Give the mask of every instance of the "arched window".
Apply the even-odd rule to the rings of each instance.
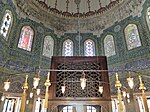
[[[115,49],[113,36],[111,35],[107,35],[104,40],[104,45],[105,55],[108,57],[112,56],[116,54]]]
[[[45,56],[49,58],[51,58],[51,56],[53,56],[54,42],[53,38],[50,36],[46,36],[44,40],[43,52],[43,56]]]
[[[147,10],[146,18],[149,29],[150,31],[150,6]]]
[[[7,40],[8,39],[8,35],[11,29],[12,24],[13,20],[13,19],[11,11],[7,10],[6,10],[4,14],[3,19],[1,25],[0,34],[4,36],[3,37]]]
[[[68,39],[64,41],[63,46],[63,56],[73,56],[73,42],[69,39]]]
[[[29,26],[24,26],[21,31],[19,40],[18,47],[28,51],[31,51],[33,36],[34,36],[34,32],[32,28]]]
[[[139,36],[138,30],[136,25],[134,24],[129,24],[125,29],[125,36],[128,50],[141,46],[141,42]]]
[[[84,44],[84,56],[95,56],[95,43],[91,40],[89,39],[85,41]]]

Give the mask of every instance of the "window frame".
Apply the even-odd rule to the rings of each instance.
[[[20,31],[19,36],[17,47],[26,51],[31,52],[32,52],[33,42],[35,34],[34,29],[29,25],[23,25]],[[21,38],[22,34],[24,31],[23,30],[27,27],[30,31],[30,33],[31,31],[33,35],[31,35],[33,36],[29,38],[29,41],[28,46],[30,47],[26,48],[22,48],[21,42],[22,43],[24,43],[20,41],[22,41]]]
[[[105,54],[105,56],[110,57],[116,55],[116,46],[115,47],[114,36],[110,34],[106,35],[103,41],[104,44],[104,54]],[[109,38],[111,38],[111,41],[113,46],[113,49],[111,50],[111,53],[109,55],[106,53],[106,50],[105,51],[106,47],[105,46],[106,46],[106,41],[105,41],[107,39],[108,40]],[[107,38],[108,38],[108,39]],[[113,51],[112,51],[113,50]],[[114,53],[113,52],[114,52]],[[112,54],[113,53],[113,54]],[[111,54],[111,55],[110,55]]]
[[[44,56],[48,58],[51,58],[53,56],[54,52],[54,40],[52,36],[50,35],[46,35],[44,38],[43,47],[42,52],[42,56]],[[51,51],[50,53],[52,54],[49,54],[49,57],[47,54],[47,57],[45,53],[44,55],[43,53],[45,49],[44,50],[45,43],[45,39],[50,39],[50,41],[52,45],[51,49],[50,47]],[[45,50],[45,52],[46,52],[46,51]],[[51,53],[51,52],[52,52],[53,53]]]
[[[138,26],[137,25],[133,23],[131,23],[127,24],[127,25],[124,29],[125,41],[127,49],[127,50],[131,50],[142,46],[140,35],[138,28]],[[136,30],[136,34],[138,35],[135,35],[139,37],[136,37],[136,43],[139,42],[139,45],[137,46],[131,47],[129,46],[129,42],[127,38],[129,38],[127,36],[129,35],[127,30],[129,30],[127,29],[131,27],[129,26],[133,27],[134,25],[134,30]],[[133,46],[133,45],[132,44],[132,46]]]
[[[96,52],[95,43],[92,39],[86,39],[84,42],[84,56],[88,56],[86,57],[91,56],[96,56],[96,54],[95,50]],[[92,45],[93,49],[92,47],[93,54],[91,55],[87,55],[86,50],[86,43],[89,42],[89,41],[93,43],[93,47]]]
[[[62,55],[63,56],[73,56],[74,54],[74,49],[73,51],[74,45],[74,44],[72,40],[68,39],[67,39],[64,41],[63,42]],[[65,42],[71,42],[71,47],[70,48],[72,53],[70,54],[72,55],[65,55],[65,44],[66,46]]]
[[[13,19],[12,11],[11,11],[8,9],[6,9],[3,14],[1,22],[0,32],[0,36],[1,34],[6,41],[7,41],[9,37],[12,26],[13,22],[14,17]],[[6,32],[6,36],[2,35],[4,34],[2,33],[1,32],[3,25],[4,23],[5,25],[4,21],[6,17],[6,14],[8,13],[11,19],[8,29],[7,34]]]

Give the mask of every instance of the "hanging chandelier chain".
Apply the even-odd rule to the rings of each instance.
[[[80,35],[80,25],[79,16],[78,19],[78,27],[79,39],[79,57],[81,55],[80,50],[80,46],[81,48],[80,43],[81,38]]]

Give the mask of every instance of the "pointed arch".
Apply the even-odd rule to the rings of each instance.
[[[140,47],[141,45],[141,43],[138,30],[137,26],[134,24],[128,24],[125,29],[125,37],[128,50],[130,50],[134,48]]]
[[[13,20],[12,12],[10,10],[6,10],[3,16],[3,17],[0,30],[0,34],[3,35],[4,39],[7,40],[12,26]]]
[[[21,30],[19,41],[18,46],[19,48],[29,51],[31,51],[33,38],[34,34],[34,33],[33,29],[29,26],[23,26]]]
[[[90,39],[89,39],[85,41],[84,44],[84,56],[95,56],[95,43]]]
[[[109,57],[115,55],[116,53],[115,49],[114,40],[112,35],[107,35],[104,40],[104,46],[105,56]]]
[[[73,56],[73,42],[69,39],[68,39],[64,41],[63,44],[63,56]]]
[[[50,36],[46,36],[44,39],[43,53],[43,56],[45,56],[49,58],[51,58],[53,55],[54,45],[54,41],[52,37]]]
[[[147,24],[150,31],[150,7],[147,8],[146,18]]]

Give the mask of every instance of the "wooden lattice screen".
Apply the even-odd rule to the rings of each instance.
[[[87,101],[88,103],[85,104],[91,104],[90,101],[89,100],[93,101],[91,102],[95,101],[96,102],[91,105],[96,104],[101,105],[102,103],[103,107],[106,102],[106,108],[109,110],[108,108],[111,100],[110,95],[110,88],[109,81],[108,72],[97,72],[96,70],[107,70],[107,61],[105,56],[96,56],[92,57],[78,56],[67,57],[61,56],[53,56],[52,58],[51,69],[56,69],[61,71],[52,71],[51,74],[51,82],[55,82],[50,86],[50,90],[49,95],[50,93],[49,99],[50,101],[58,105],[67,105],[67,103],[64,103],[68,101],[73,103],[75,101],[82,101],[82,103]],[[94,70],[96,71],[84,71],[86,80],[87,78],[87,83],[85,88],[86,89],[82,90],[80,84],[80,79],[82,75],[82,72],[76,71],[75,70]],[[102,84],[104,89],[103,92],[103,94],[101,95],[98,90],[99,82],[103,82]],[[65,83],[66,89],[64,94],[62,94],[61,90],[61,86]],[[65,71],[65,72],[62,70],[73,70],[75,71]]]

